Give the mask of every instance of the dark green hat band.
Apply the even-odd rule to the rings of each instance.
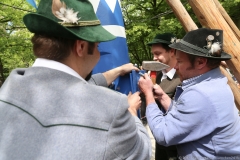
[[[172,44],[170,42],[165,40],[159,39],[154,39],[154,42],[157,43],[161,43]]]
[[[209,55],[209,51],[206,49],[198,47],[187,42],[181,39],[180,42],[181,43],[184,45],[197,51],[205,53],[207,55]]]
[[[169,44],[167,45],[172,44],[172,40],[177,38],[175,37],[176,36],[170,33],[164,33],[162,34],[157,34],[151,42],[147,43],[148,46],[151,46],[155,44]]]
[[[58,23],[66,27],[74,27],[85,26],[89,26],[100,25],[100,21],[98,20],[95,20],[91,21],[79,21],[76,23],[72,23],[60,22]]]

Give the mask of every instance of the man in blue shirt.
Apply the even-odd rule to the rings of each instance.
[[[139,80],[139,85],[146,98],[147,108],[146,114],[149,126],[157,142],[162,145],[166,146],[177,145],[178,154],[180,159],[192,160],[207,159],[240,159],[240,119],[234,101],[234,96],[227,82],[227,78],[221,74],[219,67],[222,60],[229,60],[232,56],[222,51],[223,41],[223,30],[201,28],[187,33],[180,42],[170,45],[170,47],[176,49],[176,53],[177,63],[175,67],[183,85],[177,87],[174,100],[171,100],[159,85],[153,85],[147,74]],[[159,110],[155,100],[156,99],[161,103],[166,112]]]

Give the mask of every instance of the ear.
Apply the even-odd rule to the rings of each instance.
[[[87,42],[82,40],[76,40],[74,47],[75,52],[77,55],[77,56],[82,57],[86,54],[85,53],[84,51],[85,51],[87,46]]]
[[[171,47],[170,52],[171,56],[175,56],[175,54],[176,50],[172,48]]]
[[[201,57],[197,57],[196,62],[195,60],[196,64],[195,64],[198,69],[201,69],[205,67],[207,63],[207,58]]]

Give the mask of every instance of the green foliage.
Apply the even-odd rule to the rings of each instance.
[[[12,0],[10,1],[6,0],[2,0],[0,3],[0,52],[0,85],[4,81],[11,71],[11,70],[15,68],[28,67],[32,64],[34,60],[34,56],[32,54],[32,50],[30,38],[32,36],[28,30],[25,27],[22,20],[23,15],[31,11],[34,11],[34,8],[29,5],[25,0]]]
[[[227,12],[233,21],[238,25],[240,25],[240,0],[219,0],[219,1]]]

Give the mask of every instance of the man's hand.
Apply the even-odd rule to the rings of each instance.
[[[137,116],[137,110],[140,108],[141,104],[141,97],[139,96],[140,94],[140,92],[136,92],[133,94],[130,92],[128,95],[128,101],[129,107],[128,109],[131,114],[135,116]]]
[[[153,86],[154,98],[159,101],[165,110],[166,111],[167,111],[171,103],[171,99],[162,89],[158,84],[156,84]]]
[[[159,101],[160,101],[162,97],[165,93],[162,89],[158,84],[156,84],[153,86],[154,98]]]
[[[125,64],[121,66],[119,66],[120,71],[120,75],[122,76],[126,74],[126,73],[130,73],[132,70],[139,71],[139,68],[138,68],[131,63],[127,63],[129,64]]]
[[[126,73],[130,73],[133,70],[139,71],[139,68],[135,67],[132,63],[127,63],[129,64],[125,64],[121,66],[115,68],[107,71],[103,73],[103,75],[105,78],[107,82],[108,87],[117,77],[125,75]]]
[[[151,103],[155,103],[155,102],[153,94],[153,85],[152,81],[147,73],[146,74],[145,72],[144,77],[140,77],[138,84],[140,89],[144,94],[146,98],[146,102],[148,106]]]
[[[169,110],[168,109],[171,103],[171,99],[170,98],[162,89],[158,84],[153,85],[152,81],[149,76],[149,75],[145,73],[144,77],[141,77],[139,80],[139,87],[140,89],[144,94],[146,98],[146,101],[147,105],[152,104],[150,103],[155,103],[155,98],[161,103],[165,110]]]

